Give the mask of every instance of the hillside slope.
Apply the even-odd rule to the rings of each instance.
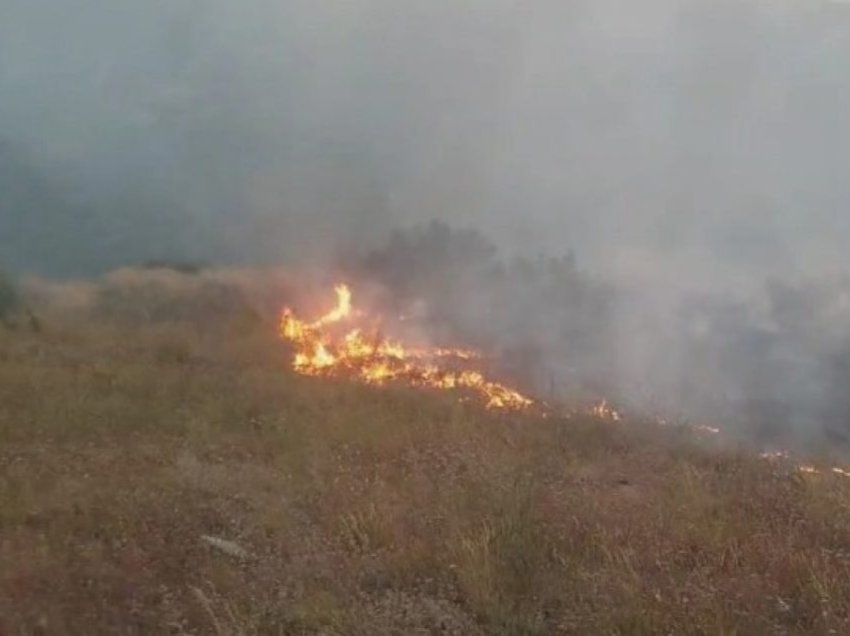
[[[837,477],[804,475],[735,450],[712,447],[689,432],[660,431],[639,422],[610,423],[590,417],[566,418],[492,414],[446,394],[371,388],[295,376],[288,371],[286,353],[269,326],[246,320],[128,326],[48,320],[43,333],[0,330],[0,633],[353,634],[449,633],[453,634],[850,633],[850,588],[846,585],[850,547],[850,483]]]

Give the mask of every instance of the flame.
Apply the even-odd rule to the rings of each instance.
[[[447,389],[465,389],[480,395],[489,409],[516,410],[531,406],[533,401],[515,390],[486,378],[481,372],[462,368],[461,364],[480,359],[481,355],[477,352],[465,349],[442,348],[428,349],[407,347],[402,343],[384,337],[376,330],[367,331],[353,322],[364,316],[353,309],[351,289],[345,285],[337,285],[335,289],[337,300],[336,306],[327,314],[312,322],[301,321],[291,309],[285,309],[282,316],[280,331],[281,338],[295,346],[293,367],[296,372],[310,376],[332,376],[355,377],[368,384],[381,385],[391,382],[405,382],[411,385]]]
[[[351,289],[345,285],[337,285],[335,289],[337,300],[336,307],[313,322],[302,321],[290,308],[283,311],[279,335],[296,348],[292,364],[295,371],[303,375],[356,378],[368,384],[383,385],[392,382],[404,382],[412,386],[452,390],[465,390],[478,395],[489,410],[520,410],[535,405],[534,401],[513,389],[488,379],[479,371],[462,367],[483,357],[480,353],[469,349],[439,348],[432,349],[409,347],[383,336],[376,329],[366,330],[357,324],[365,316],[354,309]],[[831,474],[850,479],[850,470],[836,466],[826,469],[796,462],[787,450],[761,452],[760,458],[773,462],[789,462],[799,473],[814,475]],[[580,412],[608,422],[624,422],[624,416],[605,399],[597,404]],[[722,430],[709,424],[693,424],[689,426],[696,433],[719,435]],[[654,421],[660,426],[670,426],[671,422],[658,416]],[[546,406],[540,414],[547,418]]]
[[[776,451],[767,451],[760,454],[762,459],[774,462],[782,462],[789,461],[793,463],[794,467],[800,474],[821,475],[825,473],[829,473],[846,478],[850,478],[850,470],[837,466],[833,466],[827,470],[823,470],[811,464],[794,463],[790,452],[786,450],[780,450]]]
[[[589,414],[603,420],[614,422],[619,422],[623,419],[620,413],[608,403],[608,401],[603,399],[601,402],[589,409]]]

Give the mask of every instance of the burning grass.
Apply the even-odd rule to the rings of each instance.
[[[355,310],[352,303],[352,292],[346,284],[336,286],[337,305],[323,316],[310,322],[299,319],[291,309],[284,310],[280,331],[282,338],[296,348],[293,367],[296,372],[309,376],[328,377],[340,376],[356,378],[368,384],[383,385],[392,382],[402,382],[412,386],[449,390],[468,390],[482,397],[488,410],[521,410],[532,406],[534,401],[513,389],[488,379],[479,369],[462,368],[459,364],[480,360],[482,356],[473,351],[440,347],[412,348],[381,334],[380,323]]]
[[[850,481],[832,473],[802,474],[790,463],[724,447],[718,438],[599,413],[541,417],[532,411],[488,410],[485,402],[458,402],[452,393],[391,384],[380,389],[334,377],[315,378],[296,373],[272,323],[249,329],[228,319],[179,320],[129,327],[93,316],[84,321],[48,320],[42,333],[0,331],[0,633],[99,633],[330,634],[451,633],[457,634],[640,633],[842,634],[850,632]]]

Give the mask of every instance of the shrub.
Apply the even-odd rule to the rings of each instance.
[[[165,270],[183,274],[200,274],[206,267],[203,263],[191,261],[161,260],[149,260],[142,264],[140,269],[145,270]]]
[[[0,321],[4,321],[8,319],[14,311],[18,308],[19,302],[19,295],[17,287],[11,278],[0,271]]]

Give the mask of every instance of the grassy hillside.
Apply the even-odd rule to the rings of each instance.
[[[831,476],[809,476],[694,437],[635,422],[614,424],[589,417],[557,418],[491,414],[442,394],[373,389],[294,376],[272,325],[252,316],[151,323],[65,317],[46,318],[42,333],[0,328],[0,634],[364,634],[769,634],[850,633],[850,481]]]

